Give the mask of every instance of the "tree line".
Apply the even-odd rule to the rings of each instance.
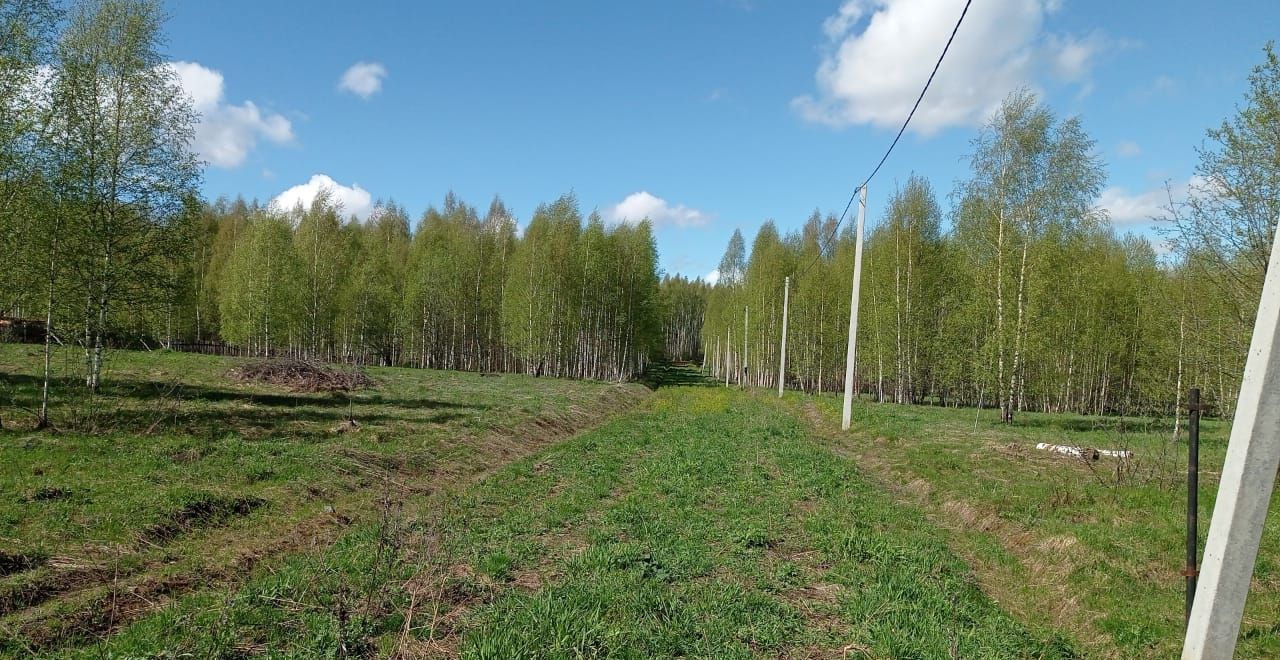
[[[242,201],[220,200],[201,209],[193,240],[171,289],[178,292],[177,303],[149,309],[149,315],[137,316],[138,333],[166,332],[167,341],[226,341],[262,355],[289,354],[334,361],[481,371],[523,371],[535,375],[621,380],[633,377],[661,347],[660,298],[656,249],[650,223],[607,225],[597,212],[584,218],[572,193],[538,207],[521,235],[515,218],[497,197],[484,214],[449,193],[440,208],[431,207],[413,224],[401,205],[380,203],[367,221],[345,218],[326,190],[310,204],[285,211]]]
[[[227,342],[252,353],[383,364],[609,379],[631,379],[655,356],[702,361],[713,376],[759,386],[776,386],[784,278],[792,277],[788,381],[810,392],[837,389],[842,383],[853,252],[852,224],[815,212],[798,231],[783,236],[771,221],[762,226],[750,246],[735,232],[713,285],[678,277],[661,280],[650,223],[609,225],[595,212],[584,217],[573,194],[539,206],[523,230],[498,198],[483,213],[451,195],[413,221],[395,202],[381,203],[370,219],[357,222],[324,192],[306,207],[282,209],[236,200],[202,201],[197,194],[203,168],[191,146],[198,116],[161,52],[163,12],[157,0],[82,0],[67,8],[51,0],[17,0],[0,6],[0,317],[41,320],[44,331],[46,400],[54,343],[82,349],[86,387],[99,388],[105,347],[122,344]],[[945,212],[930,181],[914,175],[893,189],[887,210],[868,233],[856,369],[859,389],[885,401],[1000,407],[1007,420],[1018,410],[1109,412],[1167,411],[1194,382],[1226,413],[1232,409],[1280,204],[1280,63],[1269,45],[1240,111],[1210,132],[1186,200],[1171,195],[1164,223],[1169,254],[1163,258],[1145,237],[1118,234],[1095,204],[1106,173],[1079,118],[1058,118],[1031,93],[1014,93],[973,139],[969,175],[954,185]]]
[[[203,165],[191,146],[198,117],[173,68],[163,57],[163,9],[159,0],[81,0],[68,7],[54,0],[0,1],[0,319],[39,326],[44,339],[44,393],[38,424],[47,426],[53,350],[57,344],[82,349],[84,383],[91,392],[101,386],[105,350],[112,346],[172,347],[223,341],[247,353],[434,368],[524,372],[552,376],[622,380],[634,377],[664,346],[663,294],[651,224],[606,224],[597,212],[584,217],[572,193],[539,207],[524,228],[496,197],[484,214],[450,194],[414,222],[395,202],[382,203],[365,222],[346,215],[327,190],[305,207],[282,209],[243,200],[206,202],[198,197]]]
[[[886,210],[866,234],[855,373],[857,390],[880,401],[999,408],[1006,422],[1022,410],[1100,414],[1167,414],[1182,404],[1184,389],[1197,384],[1221,413],[1232,413],[1280,207],[1280,63],[1269,44],[1238,113],[1210,132],[1185,201],[1171,195],[1161,225],[1168,254],[1161,255],[1149,239],[1133,234],[1119,235],[1096,202],[1106,176],[1094,143],[1077,117],[1061,119],[1026,90],[1012,94],[973,139],[969,174],[950,192],[951,209],[945,212],[930,181],[915,174],[891,189]],[[706,311],[700,339],[710,375],[749,386],[777,386],[784,280],[791,277],[787,378],[791,387],[817,392],[843,388],[854,242],[852,220],[837,229],[837,218],[814,212],[800,230],[782,236],[771,221],[761,226],[748,251],[741,232],[733,235],[720,264],[718,284],[706,292]]]

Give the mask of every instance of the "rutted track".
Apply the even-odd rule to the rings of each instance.
[[[347,447],[334,448],[334,459],[343,462],[353,478],[353,490],[321,511],[285,520],[271,519],[251,529],[223,529],[226,523],[270,504],[254,500],[214,502],[209,506],[178,510],[163,523],[144,530],[133,547],[86,547],[79,557],[62,556],[15,566],[0,587],[0,639],[6,636],[29,653],[93,643],[184,595],[204,589],[234,587],[259,566],[277,561],[290,553],[319,551],[332,544],[349,526],[377,515],[376,493],[390,492],[395,499],[421,497],[474,482],[510,463],[598,425],[640,403],[648,390],[630,386],[607,387],[589,408],[577,406],[544,412],[530,418],[456,438],[456,443],[469,451],[423,466]],[[225,546],[233,550],[197,561],[180,563],[165,548],[176,539],[197,540],[206,547]]]

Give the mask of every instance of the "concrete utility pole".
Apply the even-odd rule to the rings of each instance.
[[[779,373],[778,391],[779,397],[783,396],[785,380],[785,373],[787,349],[788,318],[789,302],[789,283],[790,279],[788,275],[784,280],[784,310],[782,324],[782,334]]]
[[[1183,648],[1183,660],[1232,658],[1235,649],[1245,603],[1280,460],[1280,232],[1276,232],[1243,377],[1229,443],[1204,552],[1203,562]]]
[[[743,343],[741,384],[744,389],[747,387],[748,371],[747,353],[748,347],[748,335],[749,307],[744,307],[744,326]]]
[[[863,233],[866,205],[867,189],[865,184],[861,187],[856,231],[854,271],[852,283],[851,304],[846,361],[845,386],[842,419],[842,430],[849,430],[851,423],[851,418],[856,350],[856,338],[858,323],[858,313],[860,293],[861,267],[863,247]]]

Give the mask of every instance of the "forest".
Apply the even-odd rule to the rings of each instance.
[[[301,356],[330,361],[616,380],[634,379],[652,360],[698,360],[714,378],[756,386],[777,386],[785,280],[791,278],[787,385],[813,392],[837,390],[843,381],[856,208],[844,219],[815,210],[800,230],[783,235],[772,220],[763,223],[749,246],[737,231],[723,254],[717,283],[663,276],[650,223],[606,223],[596,211],[585,216],[572,192],[540,206],[524,226],[497,196],[483,213],[452,194],[416,218],[390,200],[361,222],[323,192],[306,208],[199,197],[202,165],[189,147],[196,116],[172,69],[163,62],[160,6],[142,1],[83,2],[63,18],[54,2],[5,3],[4,97],[0,187],[0,316],[38,331],[48,344],[82,348],[85,384],[97,388],[105,347],[224,349],[239,354]],[[1188,384],[1199,384],[1222,413],[1231,412],[1277,215],[1280,169],[1274,159],[1280,65],[1269,46],[1237,114],[1210,131],[1186,199],[1170,191],[1163,241],[1117,232],[1096,201],[1106,181],[1105,167],[1081,117],[1059,117],[1030,91],[1014,92],[972,140],[968,176],[943,193],[923,175],[870,187],[890,199],[883,217],[868,219],[856,362],[858,390],[883,401],[1022,410],[1162,414],[1174,409]]]
[[[159,2],[127,0],[79,3],[64,17],[60,4],[34,0],[0,5],[4,31],[0,198],[0,317],[8,320],[0,332],[44,337],[47,355],[55,344],[83,349],[85,385],[95,391],[100,384],[104,351],[110,347],[210,349],[265,356],[289,355],[323,360],[629,381],[662,349],[658,259],[649,222],[606,224],[596,212],[584,218],[572,193],[540,206],[522,228],[496,196],[484,215],[452,194],[414,220],[395,202],[382,203],[366,222],[349,215],[324,191],[305,208],[198,197],[203,165],[190,148],[197,116],[173,69],[161,56],[163,11]]]
[[[1280,163],[1276,150],[1280,111],[1280,62],[1270,46],[1236,115],[1208,132],[1197,173],[1184,200],[1171,191],[1161,226],[1163,249],[1144,236],[1118,233],[1096,201],[1106,180],[1105,167],[1080,117],[1060,118],[1028,91],[1013,93],[971,142],[970,174],[950,191],[948,212],[931,182],[921,176],[871,190],[890,197],[883,218],[867,219],[856,356],[856,389],[880,401],[951,406],[998,407],[1008,421],[1016,411],[1172,415],[1190,385],[1200,386],[1221,415],[1232,413],[1280,209]],[[814,211],[801,230],[782,236],[773,222],[763,223],[748,249],[741,233],[735,233],[721,259],[717,285],[709,291],[700,343],[714,377],[748,385],[777,387],[786,277],[791,279],[786,385],[816,392],[842,389],[855,247],[854,222]]]

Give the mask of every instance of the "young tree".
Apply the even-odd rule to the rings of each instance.
[[[340,219],[341,205],[333,201],[332,191],[322,188],[307,209],[299,204],[291,213],[295,228],[293,236],[294,248],[301,266],[304,318],[301,341],[305,351],[311,356],[325,358],[332,356],[334,331],[338,307],[338,291],[347,269],[347,252]]]
[[[341,313],[344,328],[343,355],[357,362],[364,362],[371,352],[380,364],[394,365],[399,357],[399,346],[403,331],[402,317],[405,265],[409,249],[409,230],[408,219],[403,210],[392,202],[379,205],[373,218],[367,224],[354,226],[354,254],[349,277],[345,278],[341,293]]]
[[[223,279],[219,287],[221,294],[219,305],[223,337],[228,341],[246,346],[262,355],[270,355],[277,346],[290,346],[292,337],[304,326],[304,293],[294,285],[301,277],[303,269],[294,250],[292,232],[288,220],[276,214],[265,212],[253,218],[236,244],[222,273]]]
[[[29,282],[27,286],[12,285],[0,288],[0,315],[11,314],[18,317],[29,317],[43,301],[45,321],[44,371],[38,426],[42,428],[49,424],[48,411],[52,325],[56,286],[60,260],[58,255],[59,217],[52,211],[47,179],[40,166],[44,164],[49,99],[45,87],[49,63],[52,56],[52,36],[59,14],[57,6],[48,0],[23,0],[0,3],[0,255],[0,282]]]
[[[1049,231],[1098,221],[1093,205],[1105,176],[1093,150],[1093,141],[1085,134],[1077,117],[1060,122],[1029,92],[1023,90],[1010,96],[973,142],[972,177],[963,187],[957,231],[970,235],[963,240],[987,254],[976,262],[986,262],[991,268],[975,282],[980,288],[990,286],[994,305],[996,380],[1003,420],[1010,423],[1024,393],[1026,340],[1037,300],[1031,299],[1031,280],[1036,274],[1038,256],[1034,249]]]
[[[866,325],[868,353],[877,355],[876,373],[879,388],[887,376],[890,386],[889,397],[900,403],[914,403],[933,387],[933,366],[938,359],[936,336],[928,331],[942,323],[941,275],[943,271],[940,223],[941,213],[928,180],[913,174],[891,197],[884,221],[872,232],[867,242],[865,284],[872,307]]]
[[[75,275],[87,365],[86,385],[95,392],[100,384],[108,320],[116,304],[148,298],[164,280],[161,256],[170,248],[169,233],[183,217],[183,201],[195,192],[201,169],[191,148],[195,119],[190,99],[183,93],[174,70],[160,56],[162,9],[157,0],[87,0],[76,8],[57,48],[58,67],[53,84],[52,138],[53,184],[59,198],[58,212],[66,219],[66,259]]]
[[[1191,334],[1191,344],[1213,344],[1221,347],[1222,370],[1232,377],[1211,380],[1233,380],[1242,370],[1280,211],[1280,58],[1273,43],[1266,44],[1263,61],[1252,69],[1244,106],[1218,127],[1208,131],[1209,145],[1199,149],[1199,164],[1185,202],[1171,204],[1168,234],[1181,265],[1197,281],[1205,282],[1214,293],[1206,299],[1197,298],[1197,308],[1222,304],[1228,309],[1218,327],[1202,327],[1209,334]],[[1234,397],[1219,402],[1228,413]],[[1202,329],[1201,323],[1193,323],[1193,330]]]
[[[719,265],[719,281],[731,286],[740,282],[745,277],[747,262],[745,251],[745,242],[740,230],[736,228],[726,248]]]

